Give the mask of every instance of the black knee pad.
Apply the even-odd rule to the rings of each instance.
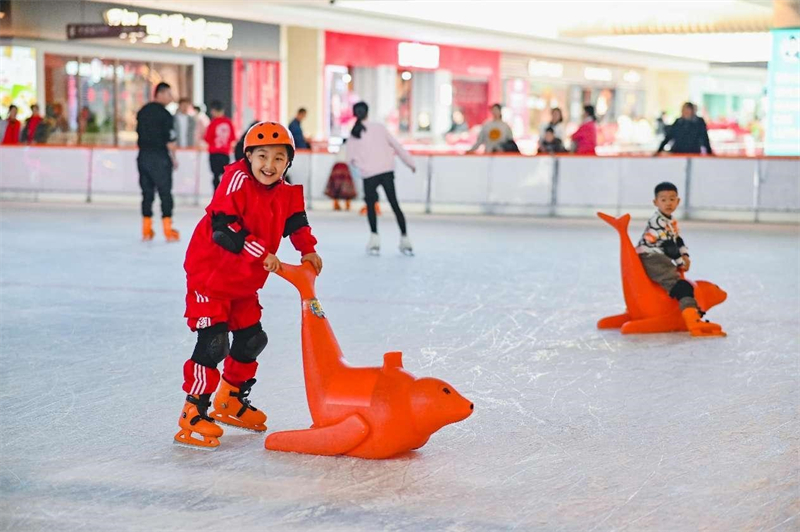
[[[679,300],[685,297],[694,297],[694,289],[692,284],[685,280],[679,280],[672,288],[669,293],[670,297]]]
[[[260,323],[256,323],[255,325],[239,330],[233,332],[233,341],[230,353],[232,358],[243,363],[249,363],[255,361],[258,356],[266,347],[268,343],[268,338]]]
[[[227,323],[219,323],[207,328],[198,330],[198,339],[191,359],[196,363],[200,365],[212,368],[216,368],[219,363],[224,360],[230,351],[230,347],[228,335],[228,327]]]

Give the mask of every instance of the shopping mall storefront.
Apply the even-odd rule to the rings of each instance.
[[[586,63],[541,57],[533,57],[511,54],[502,54],[501,72],[503,80],[503,101],[506,107],[504,117],[509,123],[523,151],[535,151],[534,146],[543,127],[550,119],[551,108],[560,108],[563,114],[567,134],[571,134],[581,122],[584,105],[594,105],[598,119],[598,145],[641,143],[651,141],[653,132],[651,127],[643,128],[643,121],[656,119],[645,115],[645,72],[641,69]]]
[[[364,100],[370,105],[372,118],[382,121],[408,145],[440,144],[486,121],[490,104],[500,101],[500,56],[498,52],[332,32],[325,32],[325,87],[324,110],[326,135],[333,139],[347,137],[353,123],[352,104]]]
[[[66,1],[47,3],[14,2],[4,24],[0,51],[3,59],[0,69],[0,113],[4,117],[10,104],[18,105],[20,119],[28,118],[31,104],[38,102],[49,123],[47,142],[59,144],[134,145],[136,141],[136,112],[152,98],[154,86],[163,81],[171,84],[176,99],[184,97],[200,107],[215,99],[223,101],[239,131],[257,117],[278,117],[280,113],[279,43],[280,31],[278,26],[227,20],[207,20],[200,16],[133,8],[127,9],[118,5]],[[93,30],[98,28],[121,33],[116,37],[67,39],[67,26],[74,23]],[[176,103],[169,107],[174,113]]]

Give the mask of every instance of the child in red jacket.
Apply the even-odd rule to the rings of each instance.
[[[225,114],[223,104],[216,100],[211,102],[210,109],[212,119],[207,128],[204,139],[208,145],[209,158],[209,162],[213,177],[213,185],[215,190],[217,189],[226,166],[230,161],[230,157],[231,149],[237,139],[232,122]]]
[[[245,158],[226,167],[221,182],[194,233],[188,247],[184,266],[187,273],[186,317],[190,328],[198,334],[194,352],[184,365],[184,391],[188,394],[179,422],[180,430],[175,437],[175,442],[215,450],[223,433],[215,421],[258,432],[265,431],[266,414],[251,405],[247,398],[254,383],[258,356],[267,345],[267,336],[260,323],[261,309],[256,291],[263,287],[269,273],[282,267],[276,255],[282,237],[289,237],[303,258],[321,272],[322,262],[315,250],[316,240],[311,232],[305,211],[302,186],[285,183],[284,176],[294,157],[294,140],[286,128],[274,122],[260,122],[251,127],[245,138]],[[215,390],[214,411],[208,414],[211,395]],[[216,366],[223,361],[222,379]],[[233,332],[233,342],[229,345],[228,332]],[[195,438],[191,433],[198,433],[203,439]]]

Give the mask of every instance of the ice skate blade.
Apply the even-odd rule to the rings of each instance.
[[[246,432],[260,434],[266,432],[267,427],[265,424],[263,429],[255,429],[247,427],[240,426],[232,423],[230,423],[218,418],[215,418],[215,421],[220,424]]]
[[[414,257],[415,255],[412,249],[401,249],[400,251],[402,255],[410,257]]]
[[[380,254],[380,250],[378,249],[369,249],[368,248],[367,253],[369,256],[379,256]]]
[[[177,441],[178,440],[173,440],[173,445],[184,448],[208,452],[213,452],[217,450],[219,446],[212,447],[204,446],[189,444]]]
[[[219,442],[218,438],[207,436],[206,439],[202,440],[191,436],[191,432],[181,430],[174,436],[173,443],[175,445],[192,449],[208,451],[215,451],[219,446]]]

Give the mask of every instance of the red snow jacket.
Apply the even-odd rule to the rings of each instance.
[[[282,180],[271,186],[264,186],[253,177],[244,158],[226,167],[220,183],[205,214],[196,227],[188,247],[184,265],[187,275],[187,288],[214,298],[235,299],[251,296],[264,285],[269,273],[263,269],[263,261],[269,253],[275,254],[283,237],[289,236],[295,248],[303,255],[315,252],[316,239],[312,234],[306,218],[302,186],[288,184]]]

